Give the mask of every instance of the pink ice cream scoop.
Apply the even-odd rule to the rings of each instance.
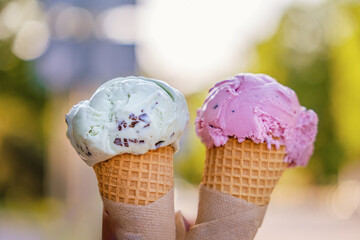
[[[220,82],[215,85],[210,91],[201,109],[198,110],[197,117],[195,121],[197,134],[208,148],[214,147],[218,147],[225,144],[229,137],[236,137],[240,143],[246,139],[250,139],[256,143],[261,143],[266,142],[269,149],[273,143],[277,149],[281,145],[286,146],[286,156],[284,160],[291,166],[306,166],[313,152],[315,139],[317,132],[318,117],[314,111],[308,110],[301,106],[294,91],[280,84],[270,76],[263,74],[254,74],[246,73],[237,75],[233,79]]]

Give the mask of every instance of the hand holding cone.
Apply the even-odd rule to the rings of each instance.
[[[252,239],[261,223],[272,192],[283,172],[288,166],[305,166],[313,151],[313,145],[317,131],[317,115],[311,110],[307,110],[299,104],[295,93],[272,78],[263,74],[239,74],[233,78],[216,84],[210,91],[208,96],[196,119],[196,132],[207,147],[204,172],[200,188],[200,196],[198,217],[196,223],[189,231],[180,231],[179,239]],[[175,239],[175,230],[173,184],[173,153],[177,150],[179,140],[189,119],[185,98],[179,91],[160,81],[141,77],[127,77],[114,79],[102,85],[88,101],[83,101],[73,107],[66,117],[68,128],[67,135],[71,143],[83,160],[90,166],[94,167],[106,213],[119,239]]]

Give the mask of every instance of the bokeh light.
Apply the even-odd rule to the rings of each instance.
[[[46,23],[38,21],[27,21],[20,29],[17,34],[13,44],[12,50],[15,55],[19,58],[25,60],[31,60],[36,58],[40,56],[44,53],[47,48],[49,41],[49,32]]]
[[[93,17],[91,13],[85,9],[77,7],[73,7],[64,5],[64,6],[59,5],[53,7],[51,12],[58,11],[49,16],[55,16],[54,23],[54,37],[64,40],[68,38],[73,38],[79,41],[87,38],[91,33],[92,35],[94,21]]]
[[[136,36],[135,36],[137,28],[136,27],[136,11],[134,6],[130,5],[126,5],[117,7],[107,10],[99,14],[97,21],[98,23],[98,33],[100,38],[110,39],[109,40],[115,43],[126,44],[134,44],[136,40]]]
[[[349,180],[341,183],[337,186],[335,188],[332,192],[331,197],[331,205],[333,213],[336,216],[341,219],[349,219],[356,211],[360,203],[360,182],[355,180]]]

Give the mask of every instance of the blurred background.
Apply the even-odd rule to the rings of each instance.
[[[0,0],[0,142],[0,239],[100,239],[102,206],[94,172],[82,162],[67,140],[64,116],[72,106],[81,100],[88,99],[100,84],[116,76],[141,75],[160,79],[181,90],[186,96],[191,117],[188,127],[181,142],[181,149],[175,156],[176,209],[181,210],[189,221],[195,221],[198,197],[197,187],[201,179],[205,149],[195,134],[194,123],[196,111],[201,105],[209,89],[216,82],[226,79],[240,72],[266,73],[295,90],[302,105],[315,110],[319,117],[319,129],[314,154],[307,168],[292,168],[285,172],[273,194],[265,219],[255,239],[360,239],[360,0],[255,0],[251,1],[239,0],[166,0],[102,0]]]

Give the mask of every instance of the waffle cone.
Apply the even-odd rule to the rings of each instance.
[[[158,149],[149,151],[142,155],[123,154],[115,156],[106,161],[98,163],[93,167],[97,177],[99,190],[102,197],[106,198],[113,201],[137,205],[147,205],[157,200],[168,193],[173,186],[173,159],[174,149],[169,146],[165,146]]]
[[[288,164],[284,162],[285,152],[284,145],[277,150],[273,147],[268,151],[266,143],[257,144],[250,140],[239,143],[237,139],[233,138],[229,138],[228,142],[224,146],[207,149],[204,172],[202,180],[203,185],[222,192],[245,200],[261,206],[267,204],[270,199],[270,195],[282,174],[285,169],[287,168]]]

